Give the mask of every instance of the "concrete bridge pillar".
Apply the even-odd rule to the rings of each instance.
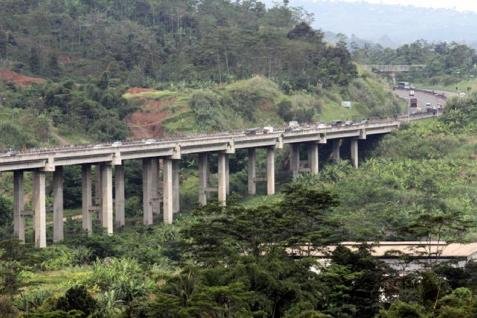
[[[34,217],[35,246],[38,248],[46,248],[46,190],[45,192],[46,183],[45,185],[46,173],[43,171],[33,171],[33,195]]]
[[[353,167],[358,168],[359,163],[358,162],[358,139],[356,138],[352,138],[351,141],[350,145],[351,147],[351,159]]]
[[[172,224],[173,220],[173,173],[173,163],[171,159],[164,159],[163,164],[163,215],[165,224]]]
[[[199,155],[198,163],[199,173],[198,171],[199,177],[199,204],[203,206],[207,204],[207,195],[208,179],[209,175],[208,158],[208,154],[206,153],[202,153],[200,154]]]
[[[155,183],[157,188],[155,194],[156,197],[155,202],[153,213],[154,215],[159,216],[161,212],[162,193],[163,185],[162,170],[163,172],[163,160],[161,159],[157,159],[157,164],[155,164],[157,167],[157,171]]]
[[[341,160],[340,151],[342,143],[342,139],[333,139],[332,146],[332,150],[331,159],[337,162]]]
[[[157,158],[151,158],[151,163],[150,161],[151,166],[150,169],[152,182],[151,193],[151,204],[152,212],[153,216],[156,215],[160,214],[159,193],[159,159]]]
[[[102,215],[100,211],[100,210],[102,203],[101,204],[102,195],[101,190],[102,192],[101,177],[101,166],[99,163],[95,168],[95,179],[94,190],[95,196],[94,201],[95,199],[95,205],[99,208],[97,211],[97,215],[99,220],[102,221]]]
[[[91,213],[92,203],[92,178],[91,165],[82,165],[82,226],[83,230],[87,231],[90,236],[92,233],[92,217]]]
[[[267,148],[267,194],[270,195],[274,195],[275,193],[275,151],[274,147],[271,147]]]
[[[115,187],[114,191],[115,195],[114,201],[115,207],[115,223],[118,228],[125,226],[125,177],[124,166],[120,165],[116,165],[114,173],[115,173],[114,179],[115,183]]]
[[[252,148],[248,149],[248,191],[249,195],[255,195],[256,193],[256,150],[255,148]]]
[[[292,173],[293,178],[294,178],[298,177],[300,168],[300,157],[299,144],[291,144],[290,147],[290,169]]]
[[[227,160],[228,162],[228,154],[222,152],[218,154],[218,200],[221,205],[224,206],[226,205],[227,193],[227,187],[228,173],[229,175]]]
[[[172,177],[173,185],[173,213],[178,213],[180,210],[180,160],[173,160],[172,163],[172,169],[173,179]]]
[[[153,225],[153,208],[154,186],[154,177],[153,160],[149,158],[145,158],[147,159],[143,159],[143,179],[142,177],[143,185],[143,225]]]
[[[102,196],[101,201],[101,206],[102,224],[103,228],[105,228],[108,235],[113,235],[113,197],[112,174],[112,166],[109,164],[102,164],[100,169],[101,179],[101,183],[102,187],[101,192]]]
[[[311,174],[316,175],[319,173],[319,147],[317,143],[311,143],[308,147],[308,161]]]
[[[64,182],[63,167],[57,166],[53,174],[53,195],[54,199],[53,210],[53,242],[61,242],[64,238],[64,220],[63,222],[64,215],[64,211],[63,188]]]
[[[23,171],[14,171],[13,175],[14,181],[14,233],[15,237],[19,240],[24,243],[25,241],[25,220],[23,215],[24,211],[24,175]]]

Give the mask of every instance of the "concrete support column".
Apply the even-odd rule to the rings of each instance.
[[[231,159],[227,158],[226,163],[226,172],[227,170],[226,179],[226,190],[228,196],[230,193],[230,160]]]
[[[171,159],[164,159],[163,164],[163,215],[165,224],[172,224],[173,220],[173,163]]]
[[[256,193],[256,150],[255,148],[252,148],[248,149],[248,191],[249,195],[255,195]]]
[[[34,220],[35,242],[35,246],[38,248],[46,248],[46,194],[45,189],[46,185],[45,182],[46,176],[45,172],[41,171],[33,171],[33,190]]]
[[[226,205],[227,193],[227,185],[228,175],[229,171],[227,169],[228,165],[227,163],[228,159],[228,155],[225,153],[219,153],[218,156],[218,200],[221,205],[224,206]]]
[[[108,164],[103,164],[100,169],[101,175],[101,183],[102,187],[101,192],[102,196],[101,201],[102,202],[101,206],[102,224],[103,228],[105,228],[108,235],[113,235],[113,197],[112,174],[112,166]]]
[[[172,165],[172,169],[173,179],[172,177],[173,185],[173,213],[178,213],[180,210],[180,160],[173,160]]]
[[[151,194],[151,206],[153,215],[158,215],[160,212],[159,202],[158,197],[159,199],[158,187],[159,189],[158,179],[159,159],[157,158],[152,158],[150,163],[151,165],[150,169],[152,181]]]
[[[162,194],[163,182],[162,174],[163,166],[163,160],[161,159],[157,159],[157,163],[153,163],[157,166],[157,171],[155,183],[157,192],[155,193],[156,197],[155,206],[156,207],[153,211],[154,216],[155,215],[160,215],[161,211]]]
[[[313,143],[308,146],[308,158],[309,166],[311,174],[316,175],[319,173],[319,147],[317,143]]]
[[[198,171],[199,177],[199,204],[203,206],[207,204],[207,197],[208,177],[209,173],[208,162],[208,154],[206,153],[201,153],[203,154],[199,154],[198,164],[199,172]]]
[[[102,205],[101,198],[102,200],[102,195],[101,190],[102,192],[101,177],[101,165],[97,164],[95,168],[95,183],[94,188],[95,192],[95,196],[94,201],[95,199],[95,205],[100,208],[99,209],[97,215],[99,220],[102,222],[102,215],[100,211]]]
[[[340,150],[342,142],[342,140],[340,139],[333,139],[332,146],[332,152],[331,156],[333,160],[337,162],[341,160],[340,154]]]
[[[63,189],[64,180],[63,171],[63,167],[59,166],[55,168],[53,176],[53,195],[54,199],[53,210],[53,242],[61,242],[64,238],[64,220]]]
[[[152,166],[153,162],[151,159],[147,158],[148,159],[143,159],[143,225],[153,225],[153,210],[152,206],[153,200],[153,187],[154,179]]]
[[[82,226],[83,230],[87,231],[90,236],[92,233],[92,219],[90,210],[92,206],[92,180],[91,165],[83,165],[82,168]]]
[[[267,194],[270,195],[274,195],[275,193],[275,149],[271,147],[267,149]]]
[[[15,237],[22,242],[25,242],[25,222],[23,214],[24,212],[24,186],[23,182],[24,178],[24,174],[23,171],[14,171],[14,233]]]
[[[358,139],[356,138],[352,138],[351,141],[350,146],[351,144],[351,159],[353,167],[358,168]]]
[[[115,221],[117,227],[123,227],[125,224],[125,177],[124,166],[120,165],[115,166],[115,175],[114,179],[115,183],[115,201],[114,199],[115,207]]]
[[[291,144],[290,147],[290,169],[292,173],[293,178],[294,178],[298,177],[299,173],[300,165],[300,157],[299,144]]]

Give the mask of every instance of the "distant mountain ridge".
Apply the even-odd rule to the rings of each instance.
[[[430,9],[419,7],[392,5],[372,4],[364,2],[352,2],[321,0],[317,1],[305,0],[290,0],[290,6],[301,7],[307,11],[314,14],[314,27],[334,33],[342,33],[350,37],[353,33],[356,37],[389,46],[396,46],[422,39],[432,42],[447,41],[453,41],[465,43],[477,48],[477,13],[471,12],[464,12],[447,9]],[[268,5],[282,2],[269,0],[264,2]]]

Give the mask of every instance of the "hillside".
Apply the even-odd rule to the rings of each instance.
[[[282,125],[289,120],[310,121],[386,116],[398,113],[400,108],[383,82],[368,74],[359,74],[346,47],[326,44],[320,31],[312,29],[306,22],[306,13],[284,5],[267,9],[261,2],[201,1],[194,5],[194,1],[185,0],[170,2],[156,0],[75,2],[56,0],[44,0],[32,2],[7,0],[0,3],[0,90],[2,113],[5,118],[13,118],[4,125],[5,137],[0,142],[0,148],[18,148],[55,143],[64,144],[139,138],[194,131],[198,132],[249,127],[269,124]],[[341,108],[341,100],[351,100],[354,104],[352,111]],[[37,134],[29,127],[41,127],[43,133]],[[9,139],[8,135],[19,135],[18,141]]]
[[[365,73],[344,88],[334,87],[326,89],[318,89],[314,92],[294,91],[287,93],[280,89],[276,83],[263,77],[258,77],[203,89],[166,89],[162,90],[146,89],[130,89],[122,96],[139,109],[126,119],[132,137],[137,138],[155,137],[182,132],[197,132],[238,129],[269,125],[282,126],[292,120],[307,123],[340,119],[351,119],[355,120],[377,116],[393,116],[401,111],[403,102],[396,99],[391,93],[386,83],[369,73]],[[352,109],[344,108],[340,103],[345,100],[352,100]]]

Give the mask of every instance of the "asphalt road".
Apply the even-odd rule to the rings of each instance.
[[[427,102],[431,104],[431,106],[436,106],[441,105],[443,108],[445,104],[447,99],[448,98],[444,97],[430,93],[421,92],[419,91],[415,91],[415,96],[413,97],[417,98],[419,108],[424,109]],[[395,89],[394,92],[397,96],[404,99],[409,103],[410,96],[409,95],[409,90],[399,89]]]

